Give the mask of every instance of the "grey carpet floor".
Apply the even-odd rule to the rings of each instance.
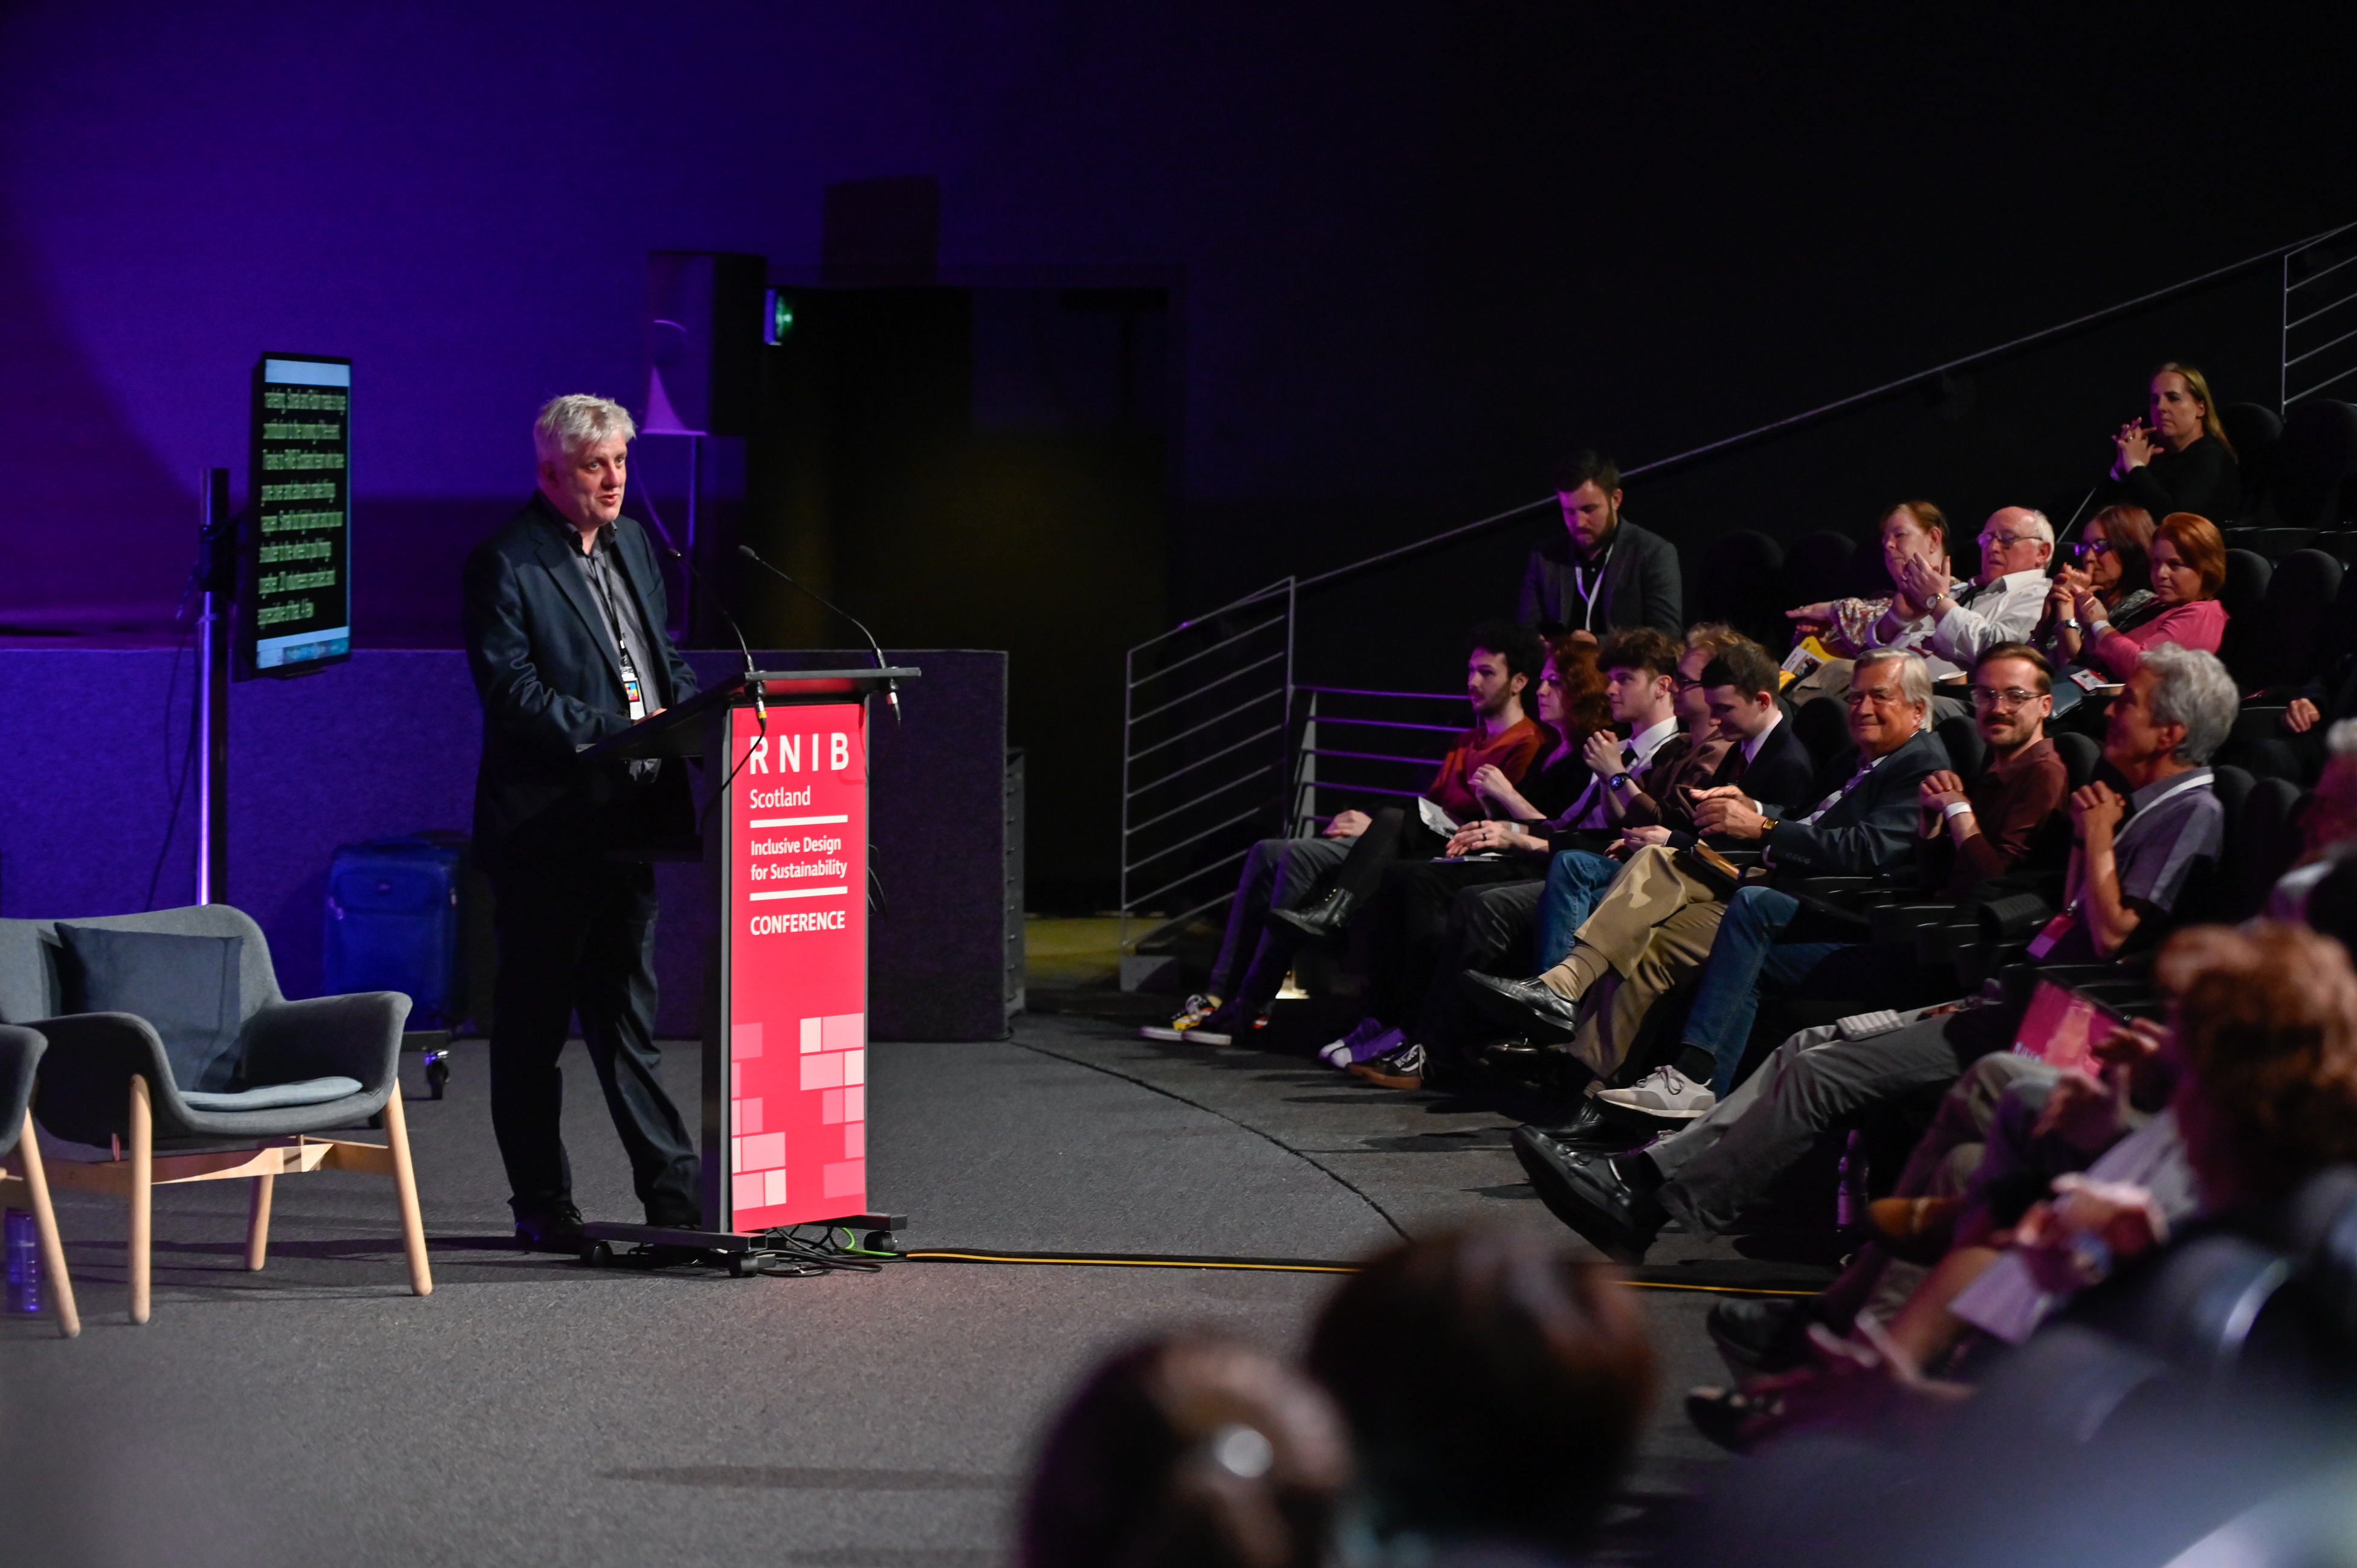
[[[126,1324],[122,1205],[68,1194],[60,1211],[87,1328],[70,1343],[24,1319],[0,1322],[0,1558],[27,1565],[169,1562],[193,1568],[299,1551],[341,1563],[619,1564],[775,1562],[906,1568],[1005,1562],[1022,1477],[1043,1423],[1094,1359],[1158,1327],[1196,1325],[1293,1351],[1333,1282],[1300,1273],[899,1262],[878,1274],[736,1281],[704,1272],[625,1273],[511,1251],[479,1045],[461,1046],[447,1099],[425,1101],[414,1062],[408,1109],[438,1288],[427,1300],[407,1294],[388,1182],[330,1173],[281,1181],[269,1268],[242,1269],[243,1184],[169,1188],[157,1197],[154,1321]],[[1249,1049],[1157,1047],[1102,1021],[1026,1015],[1008,1043],[877,1046],[871,1069],[870,1202],[910,1217],[905,1246],[1343,1260],[1462,1219],[1558,1230],[1520,1178],[1498,1116],[1360,1087],[1313,1063]],[[1675,1412],[1675,1391],[1720,1376],[1700,1328],[1705,1291],[1648,1290],[1667,1392],[1630,1496],[1641,1509],[1691,1486],[1713,1458]],[[567,1056],[576,1193],[591,1218],[636,1219],[620,1154],[577,1046]],[[1664,1284],[1771,1283],[1727,1251],[1667,1237],[1646,1277]],[[675,1048],[665,1066],[675,1094],[693,1102],[694,1052]]]

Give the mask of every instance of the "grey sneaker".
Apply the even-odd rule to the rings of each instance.
[[[1609,1103],[1654,1118],[1671,1121],[1694,1120],[1709,1112],[1717,1105],[1717,1097],[1708,1086],[1695,1083],[1674,1067],[1663,1066],[1625,1089],[1601,1091],[1597,1097]]]

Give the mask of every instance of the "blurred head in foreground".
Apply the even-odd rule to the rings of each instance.
[[[1349,1477],[1348,1438],[1332,1403],[1315,1384],[1256,1350],[1206,1337],[1173,1336],[1139,1346],[1104,1363],[1060,1413],[1046,1439],[1023,1515],[1021,1562],[1030,1568],[1312,1568],[1323,1557],[1334,1508]]]
[[[2340,941],[2302,927],[2257,920],[2245,929],[2205,925],[2180,931],[2163,948],[2155,974],[2176,1000],[2176,1041],[2189,1071],[2175,1103],[2189,1158],[2213,1208],[2273,1203],[2324,1166],[2357,1160],[2357,973]]]
[[[1351,1425],[1359,1462],[1353,1521],[1382,1540],[1411,1535],[1440,1541],[1517,1541],[1560,1552],[1577,1551],[1592,1532],[1633,1454],[1656,1380],[1641,1305],[1610,1268],[1579,1262],[1545,1235],[1475,1230],[1418,1240],[1380,1256],[1339,1291],[1314,1330],[1309,1369],[1335,1394]]]

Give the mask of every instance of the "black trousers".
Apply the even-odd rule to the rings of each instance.
[[[700,1222],[699,1159],[683,1120],[661,1083],[653,1031],[658,997],[652,958],[657,904],[652,866],[590,861],[512,869],[493,878],[499,963],[490,1039],[492,1121],[518,1215],[539,1214],[571,1203],[571,1174],[559,1127],[564,1089],[558,1061],[576,1012],[610,1114],[630,1161],[635,1189],[651,1224],[691,1226]]]
[[[1353,927],[1366,935],[1365,946],[1356,956],[1369,982],[1369,995],[1375,1015],[1407,1026],[1424,1013],[1429,990],[1438,983],[1456,992],[1455,971],[1467,965],[1465,917],[1456,911],[1468,894],[1502,883],[1527,882],[1534,876],[1534,863],[1516,856],[1495,861],[1399,860],[1386,865],[1372,905]],[[1485,921],[1472,942],[1479,957],[1487,957],[1491,935]],[[1411,1037],[1431,1044],[1420,1033]]]
[[[1480,1039],[1481,1026],[1458,983],[1457,974],[1467,970],[1488,973],[1522,973],[1530,967],[1530,944],[1545,884],[1538,879],[1496,881],[1462,887],[1450,904],[1441,944],[1430,971],[1411,1036],[1431,1051],[1463,1053]]]

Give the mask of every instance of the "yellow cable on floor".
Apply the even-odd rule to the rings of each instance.
[[[972,1251],[933,1249],[909,1251],[900,1255],[909,1261],[1012,1264],[1040,1264],[1093,1267],[1222,1269],[1238,1271],[1350,1275],[1361,1270],[1357,1264],[1318,1262],[1132,1257],[1102,1258],[1074,1255],[998,1253]],[[1620,1283],[1634,1288],[1754,1296],[1811,1296],[1815,1292],[1778,1288],[1702,1284],[1622,1278]]]

